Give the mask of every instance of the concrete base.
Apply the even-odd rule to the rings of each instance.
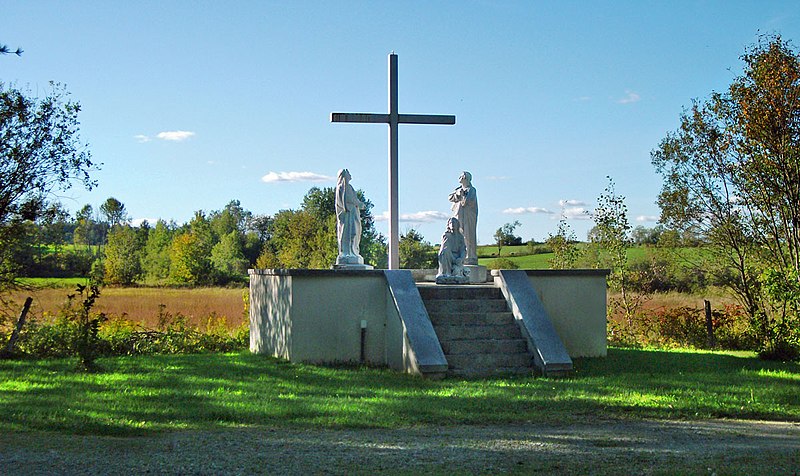
[[[374,268],[373,266],[365,264],[334,264],[331,269],[340,270],[373,270]]]
[[[484,284],[488,281],[487,274],[487,267],[480,265],[465,265],[464,268],[468,274],[470,284]]]

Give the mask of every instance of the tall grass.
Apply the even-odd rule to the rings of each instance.
[[[14,431],[41,430],[83,434],[137,435],[155,431],[255,426],[351,428],[393,428],[425,425],[541,423],[564,424],[608,418],[689,419],[726,418],[800,421],[800,364],[762,362],[749,353],[714,353],[611,349],[607,358],[576,360],[574,375],[563,380],[532,377],[433,381],[380,369],[331,368],[292,364],[248,353],[124,357],[99,359],[102,373],[89,374],[73,372],[73,362],[67,359],[32,361],[0,361],[0,419],[5,429]]]
[[[148,328],[155,328],[159,323],[159,318],[163,312],[161,306],[167,312],[175,314],[179,313],[187,318],[187,323],[197,327],[205,325],[209,315],[224,318],[230,329],[238,328],[247,321],[244,311],[243,293],[247,292],[247,288],[154,288],[140,287],[124,288],[104,287],[93,310],[111,316],[123,316]],[[59,313],[67,299],[67,295],[74,293],[74,285],[70,288],[55,287],[37,288],[26,291],[17,291],[10,296],[14,307],[21,308],[26,296],[33,296],[32,316],[46,319]]]

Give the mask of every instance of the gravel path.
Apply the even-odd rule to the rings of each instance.
[[[490,426],[420,427],[406,429],[310,430],[254,428],[180,432],[133,438],[58,435],[39,433],[0,433],[0,474],[188,474],[268,474],[272,475],[319,474],[501,474],[505,473],[662,474],[681,472],[708,474],[738,472],[772,474],[797,474],[800,469],[800,423],[785,423],[716,420],[696,422],[629,421],[608,421],[559,426],[534,424]]]

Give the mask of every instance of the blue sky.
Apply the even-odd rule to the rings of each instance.
[[[399,134],[400,229],[417,229],[436,244],[450,212],[447,197],[464,169],[472,173],[479,200],[478,240],[489,244],[497,227],[519,219],[518,236],[545,240],[563,212],[581,240],[592,224],[583,211],[591,211],[611,175],[618,193],[625,196],[632,225],[654,226],[659,211],[655,201],[662,182],[650,163],[650,152],[668,132],[676,129],[680,112],[694,100],[724,89],[741,70],[740,54],[763,33],[776,33],[800,43],[800,8],[795,1],[279,1],[2,1],[0,20],[0,44],[24,50],[22,57],[0,56],[0,80],[44,94],[51,80],[63,83],[81,105],[81,136],[103,169],[95,174],[100,186],[90,193],[76,187],[60,198],[72,212],[89,203],[96,208],[111,195],[124,203],[132,219],[188,221],[196,210],[219,210],[234,198],[254,213],[270,215],[287,208],[298,208],[310,186],[333,186],[338,168],[350,169],[355,187],[364,190],[378,217],[387,211],[387,126],[379,124],[334,124],[328,119],[331,112],[387,112],[387,56],[392,50],[399,55],[399,112],[456,115],[456,126],[403,125]],[[384,219],[377,226],[385,235],[388,225]]]

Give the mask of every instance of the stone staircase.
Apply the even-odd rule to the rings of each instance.
[[[499,288],[493,285],[445,285],[419,284],[418,288],[449,366],[448,375],[453,376],[478,377],[511,373],[522,374],[531,372],[531,356],[528,352],[527,345]]]

